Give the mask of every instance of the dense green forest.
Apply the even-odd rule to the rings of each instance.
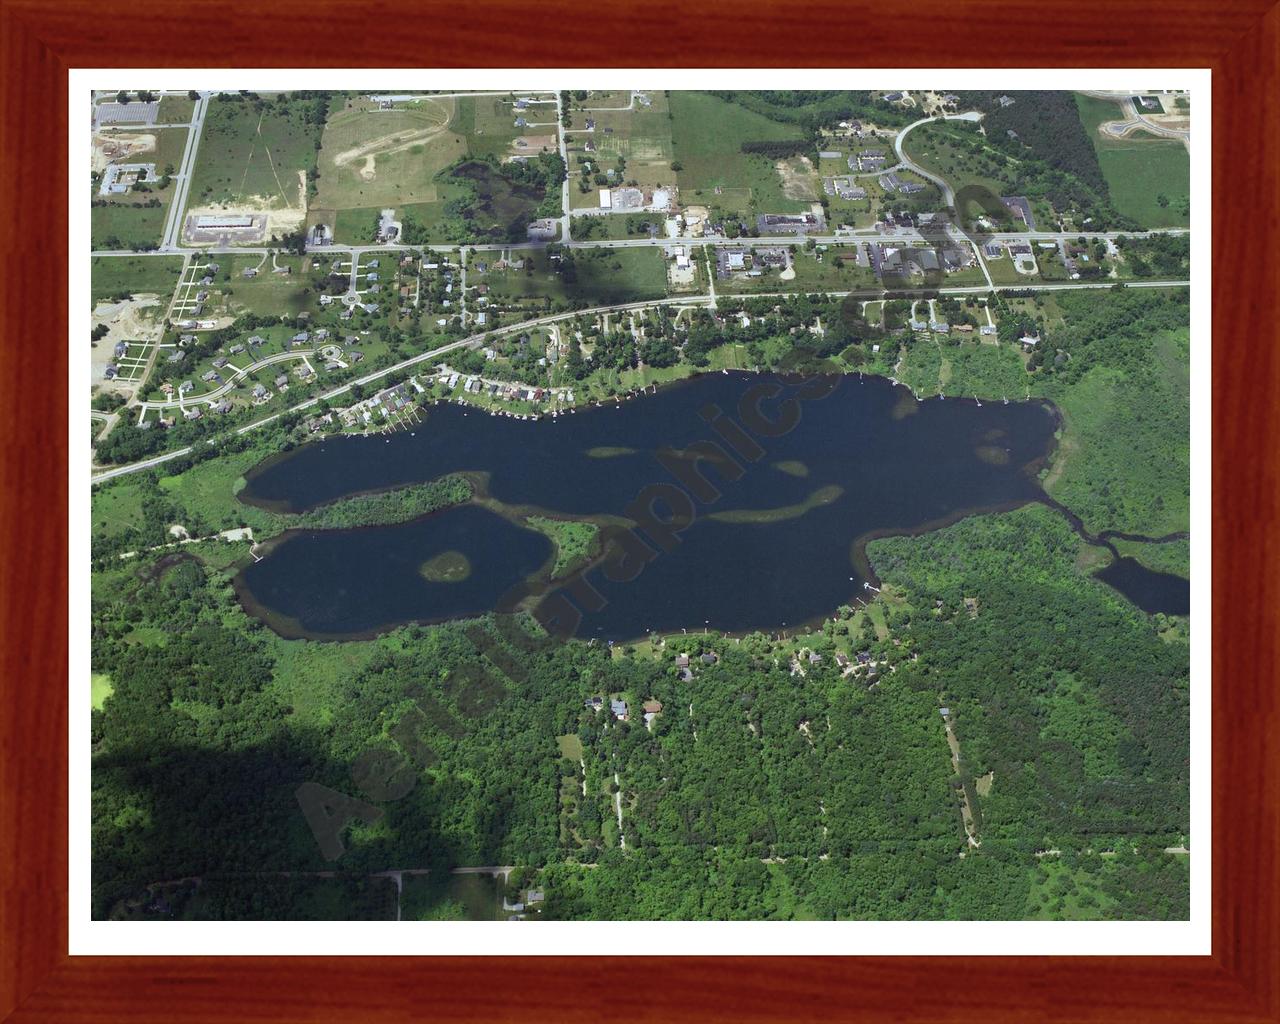
[[[279,639],[238,609],[225,571],[193,557],[150,559],[96,576],[93,671],[110,675],[114,692],[93,715],[95,914],[122,914],[152,882],[212,876],[182,907],[184,916],[267,916],[292,889],[245,882],[260,872],[329,870],[294,796],[304,782],[374,803],[382,816],[346,828],[339,872],[349,885],[385,868],[515,863],[532,866],[548,892],[544,917],[1032,917],[1068,906],[1077,916],[1180,916],[1186,913],[1185,865],[1160,851],[1187,836],[1186,646],[1162,640],[1151,622],[1077,567],[1081,543],[1060,515],[1038,506],[1001,516],[971,518],[938,533],[873,542],[869,553],[889,592],[875,617],[843,614],[804,644],[823,658],[794,672],[794,646],[764,637],[689,639],[697,670],[684,681],[674,666],[678,646],[629,652],[576,641],[565,645],[513,642],[492,623],[402,629],[374,641],[335,646]],[[636,714],[625,724],[582,705],[593,694],[663,704],[650,732]],[[976,802],[980,847],[967,847],[957,801],[963,792]],[[294,914],[333,915],[335,903],[304,886]],[[833,658],[836,652],[865,652],[873,668],[862,676],[844,676]],[[958,773],[949,758],[941,707],[949,707],[962,750]],[[367,915],[373,895],[357,886],[351,916]],[[583,763],[562,756],[562,736],[578,738]],[[621,849],[613,790],[619,790],[626,850]],[[715,665],[697,658],[704,648],[720,655]]]

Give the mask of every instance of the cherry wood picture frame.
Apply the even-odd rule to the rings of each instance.
[[[642,7],[583,8],[557,0],[463,4],[278,0],[254,5],[197,0],[115,8],[85,1],[0,0],[0,197],[6,273],[0,276],[0,403],[7,428],[0,477],[0,1020],[17,1022],[332,1021],[784,1021],[1279,1021],[1280,1005],[1277,663],[1278,483],[1277,230],[1280,226],[1280,8],[1267,0],[1232,2],[1074,0],[1073,4],[916,0],[906,18],[858,2],[706,5],[658,0]],[[1213,722],[1213,955],[1201,957],[982,957],[979,949],[958,949],[954,958],[645,958],[73,957],[67,953],[67,487],[67,69],[75,67],[779,66],[1209,67],[1213,73]],[[79,462],[69,469],[74,486],[89,486]]]

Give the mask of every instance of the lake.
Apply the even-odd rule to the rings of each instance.
[[[1055,414],[1044,403],[913,398],[908,390],[876,376],[799,379],[731,372],[698,376],[636,399],[533,422],[491,415],[451,403],[434,406],[414,431],[312,442],[265,462],[250,475],[241,500],[286,513],[306,510],[348,495],[405,486],[456,472],[480,473],[481,495],[501,510],[639,524],[625,534],[645,557],[627,572],[596,566],[571,600],[581,611],[576,636],[622,639],[685,627],[737,632],[812,624],[860,595],[871,576],[862,548],[871,536],[934,528],[970,512],[1007,508],[1045,498],[1035,476],[1054,444]],[[236,578],[245,607],[285,634],[329,638],[369,635],[405,622],[464,618],[493,608],[508,589],[551,567],[548,538],[491,509],[468,503],[407,524],[288,534]]]

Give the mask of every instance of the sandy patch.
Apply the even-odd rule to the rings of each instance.
[[[372,181],[376,176],[376,157],[384,155],[390,155],[404,151],[416,145],[422,144],[442,133],[447,128],[447,120],[438,125],[422,129],[395,132],[366,142],[337,154],[334,158],[335,167],[342,168],[361,160],[364,164],[358,172],[363,180]]]
[[[138,154],[156,150],[156,135],[149,133],[105,132],[93,135],[92,146],[92,171],[102,172],[108,164],[132,161]]]
[[[287,234],[302,227],[307,218],[305,171],[298,171],[297,204],[279,208],[279,197],[252,195],[238,198],[234,203],[187,207],[187,217],[247,214],[265,214],[267,218],[266,236]]]
[[[105,378],[105,369],[108,364],[115,362],[114,349],[117,342],[124,341],[130,342],[130,355],[137,355],[143,353],[143,347],[135,343],[141,342],[150,344],[158,341],[163,331],[163,309],[161,296],[153,293],[139,293],[132,298],[119,302],[100,302],[91,313],[92,326],[106,325],[109,331],[91,347],[91,380],[93,384],[124,394],[131,394],[132,386],[126,381],[107,382]]]
[[[810,201],[818,199],[818,177],[810,159],[804,155],[774,162],[775,169],[782,181],[783,193],[788,199]]]

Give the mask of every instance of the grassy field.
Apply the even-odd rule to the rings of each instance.
[[[300,173],[315,165],[319,126],[308,122],[303,102],[268,103],[260,110],[248,101],[223,100],[215,97],[209,106],[192,181],[190,206],[244,202],[265,209],[282,209],[300,206]]]
[[[501,160],[520,151],[512,146],[518,137],[530,138],[555,135],[555,104],[539,104],[517,113],[510,96],[466,96],[455,99],[455,112],[449,128],[465,140],[468,154],[477,157],[492,155]],[[546,127],[515,128],[514,123],[517,117],[523,117],[531,126],[547,122]]]
[[[231,316],[245,311],[263,315],[283,315],[294,316],[303,311],[315,312],[319,309],[316,295],[309,290],[309,280],[301,274],[302,258],[295,256],[278,256],[275,261],[278,266],[289,266],[293,272],[288,275],[272,273],[273,264],[269,257],[263,264],[260,256],[247,254],[218,257],[224,272],[229,272],[229,280],[218,284],[224,300],[223,309]],[[242,269],[260,267],[257,277],[245,279],[241,275]]]
[[[101,710],[105,701],[113,691],[113,686],[109,675],[95,673],[91,674],[91,689],[92,709]]]
[[[1185,328],[1159,336],[1154,343],[1154,367],[1140,378],[1132,378],[1103,367],[1092,368],[1078,383],[1054,396],[1064,417],[1063,454],[1045,479],[1048,492],[1076,512],[1091,531],[1109,527],[1155,537],[1187,528],[1189,520],[1189,488],[1175,483],[1189,479],[1189,331]]]
[[[783,124],[705,93],[673,90],[670,97],[672,153],[681,166],[678,177],[683,203],[701,203],[744,212],[752,210],[775,213],[807,211],[810,202],[785,197],[782,178],[770,158],[742,153],[741,144],[747,141],[782,141],[802,138],[801,130],[793,125]],[[716,187],[725,190],[717,196]]]
[[[138,248],[159,243],[164,227],[169,199],[173,191],[171,187],[162,193],[151,194],[164,201],[164,206],[152,207],[130,203],[114,202],[105,206],[92,206],[91,211],[91,243],[94,249]]]
[[[159,123],[177,123],[190,121],[194,111],[194,101],[184,96],[165,96],[160,99],[157,119]]]
[[[1100,134],[1098,128],[1103,122],[1121,119],[1121,109],[1114,103],[1077,94],[1076,99],[1083,124],[1094,145],[1101,169],[1107,182],[1113,204],[1118,212],[1132,218],[1145,228],[1184,227],[1189,226],[1190,180],[1189,154],[1180,142],[1157,139],[1145,133],[1125,139],[1113,139]],[[1168,199],[1165,206],[1158,201],[1161,195]]]
[[[181,272],[182,258],[159,256],[107,256],[93,258],[91,264],[91,304],[123,292],[134,294],[155,293],[163,297],[172,295]]]
[[[467,153],[467,139],[449,128],[454,112],[453,99],[429,100],[411,107],[386,110],[369,109],[369,104],[354,104],[331,115],[325,126],[318,161],[320,176],[316,205],[320,208],[339,210],[355,207],[398,207],[407,203],[433,202],[438,196],[433,179],[438,171]]]
[[[468,276],[468,284],[488,283],[490,302],[497,304],[512,303],[527,299],[545,298],[552,301],[579,302],[588,306],[617,304],[663,297],[666,293],[666,267],[660,252],[652,247],[614,250],[581,250],[574,253],[572,280],[539,250],[524,254],[525,269],[480,273],[473,270]]]

